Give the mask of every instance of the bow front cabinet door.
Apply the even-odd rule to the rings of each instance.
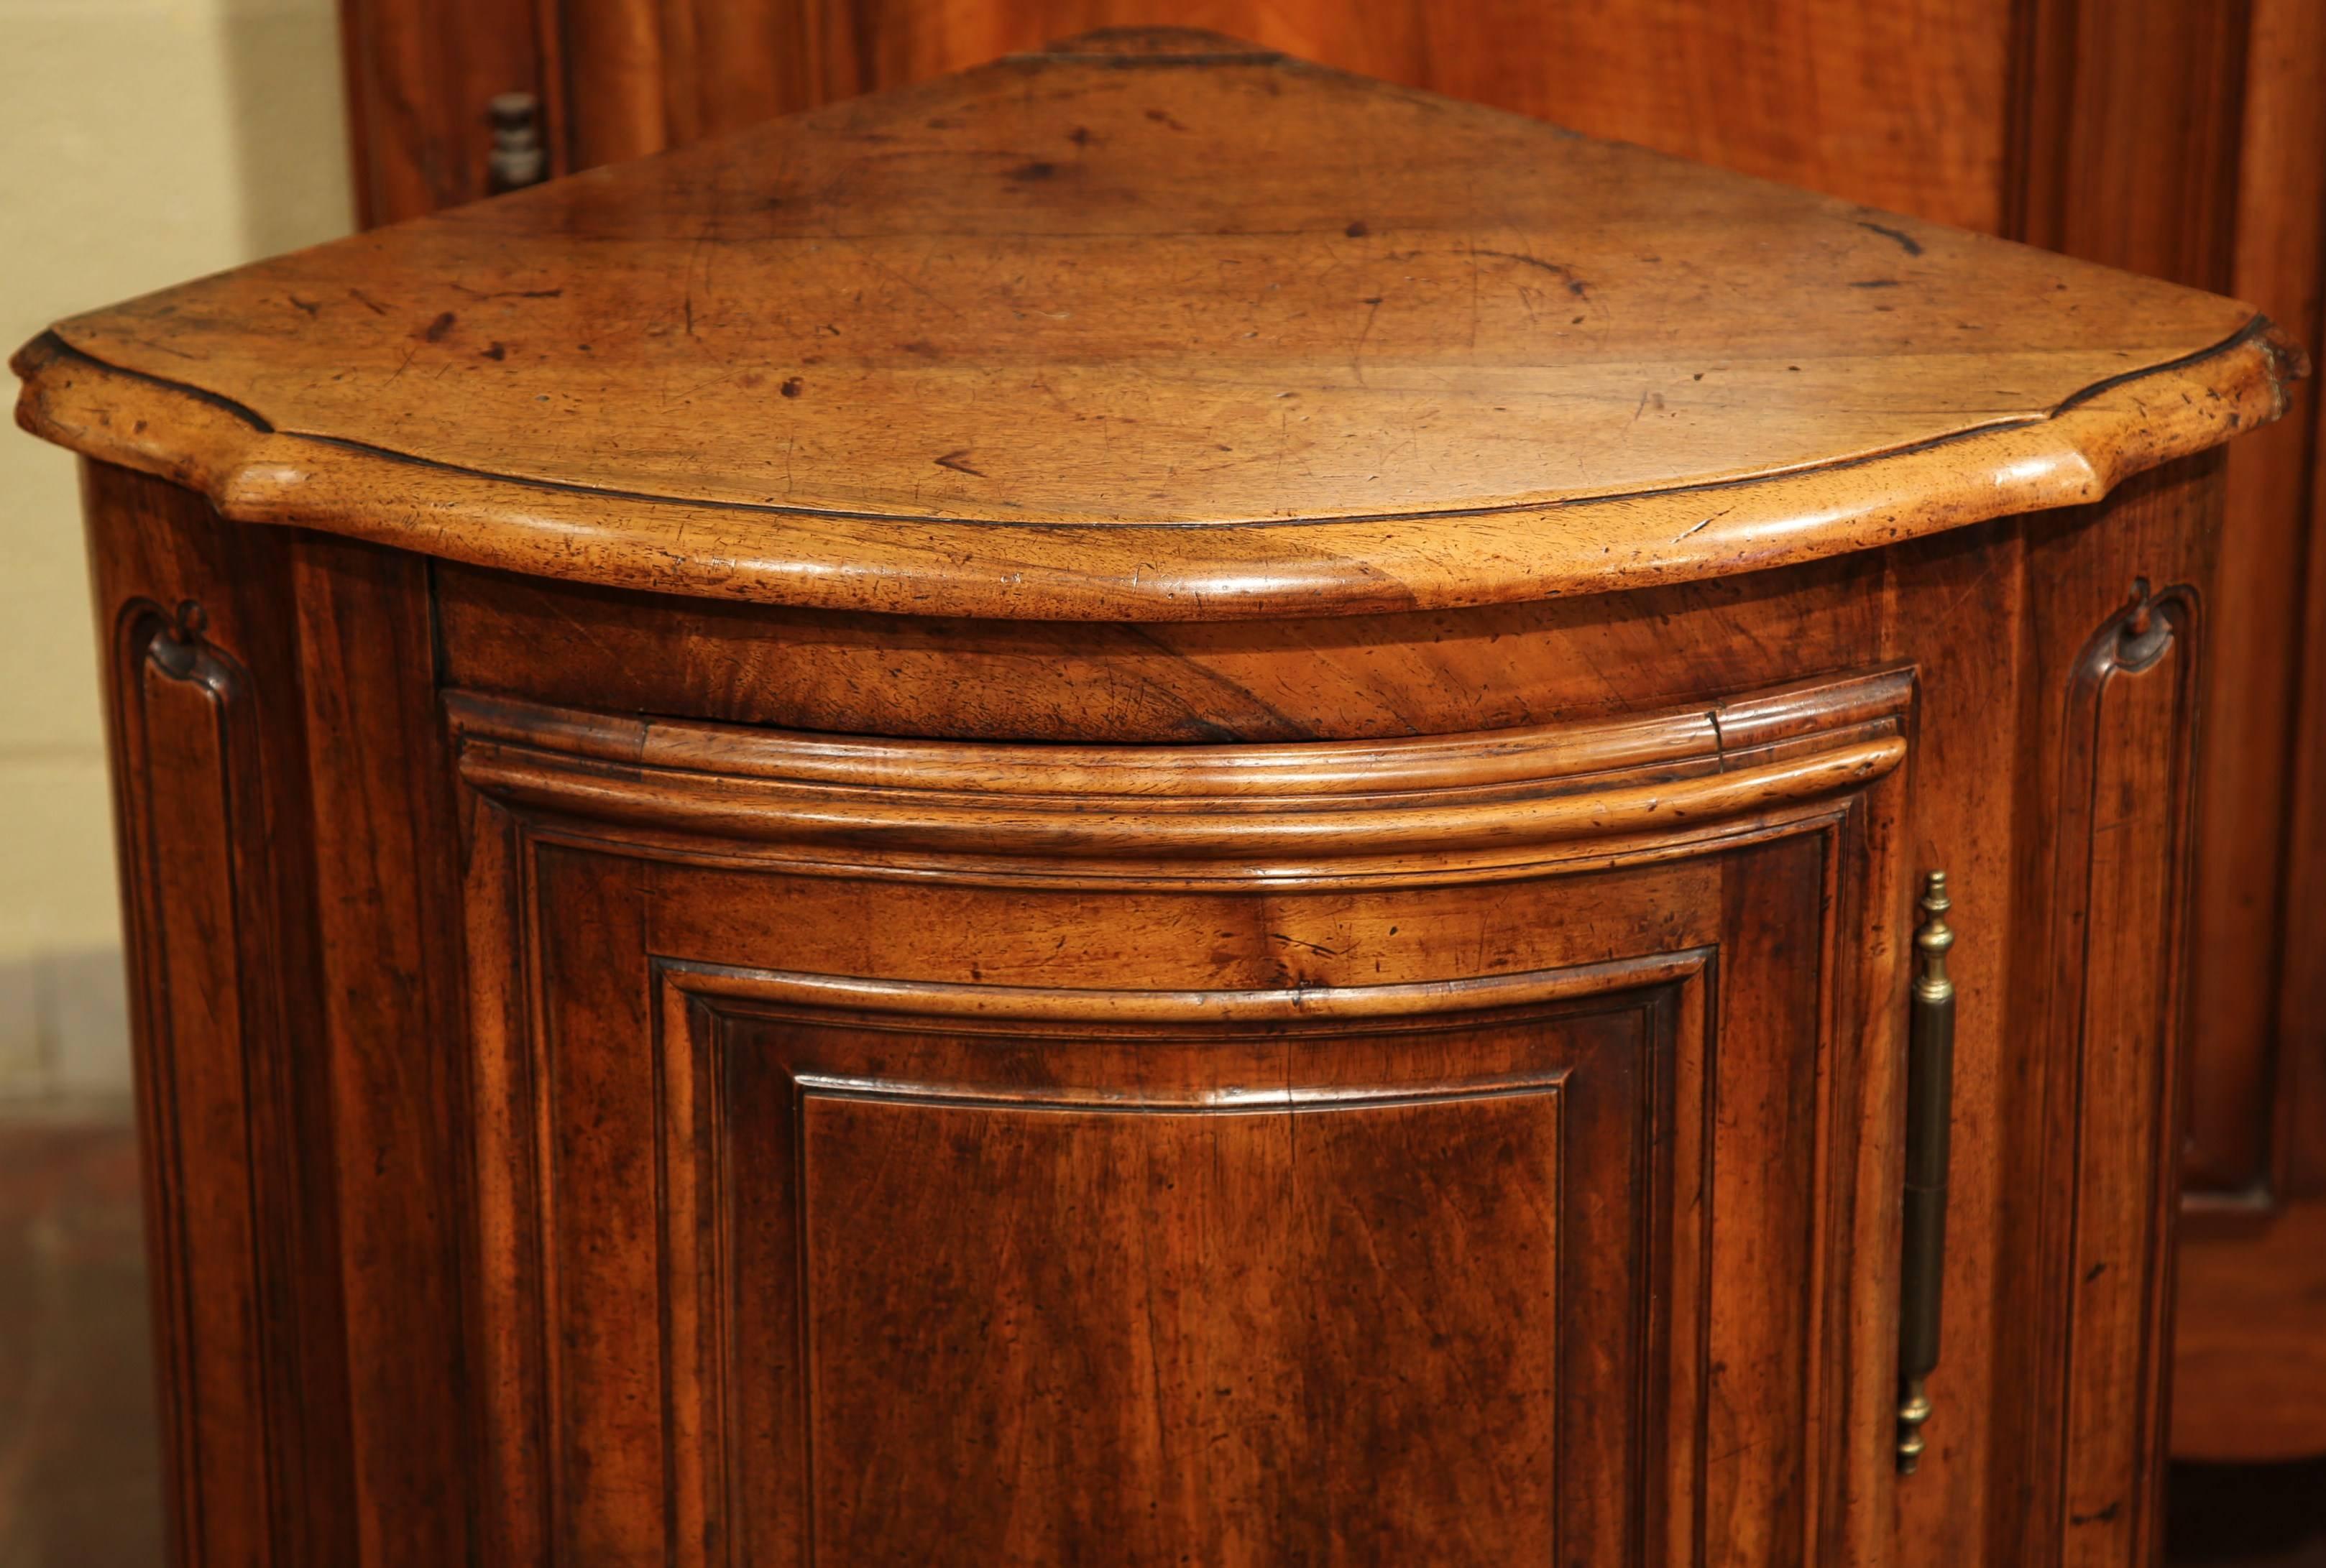
[[[544,1528],[578,1561],[755,1562],[1027,1561],[1696,1563],[1811,1557],[1844,1484],[1845,1431],[1887,1437],[1885,1390],[1853,1385],[1851,1334],[1890,1272],[1850,1267],[1893,1211],[1864,1134],[1889,1118],[1868,1077],[1896,955],[1863,940],[1867,908],[1884,902],[1911,681],[1901,672],[1775,692],[1713,708],[1399,743],[1160,750],[852,743],[451,698],[464,793],[488,1221],[516,1241],[488,1275],[500,1494],[528,1554]]]

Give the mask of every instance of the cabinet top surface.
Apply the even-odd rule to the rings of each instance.
[[[1472,605],[1710,576],[1862,548],[2015,511],[2093,500],[2124,474],[2210,445],[2278,413],[2296,355],[2237,302],[1575,135],[1539,122],[1329,71],[1207,33],[1110,32],[236,270],[62,322],[19,354],[22,423],[79,450],[195,486],[232,518],[312,525],[515,570],[674,591],[857,608],[1062,618],[1200,618]]]

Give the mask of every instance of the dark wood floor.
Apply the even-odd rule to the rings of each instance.
[[[2181,1466],[2172,1478],[2168,1546],[2173,1568],[2326,1568],[2326,1461],[2273,1466]]]
[[[134,1143],[121,1106],[0,1108],[0,1568],[151,1568],[162,1560],[158,1470]],[[2174,1476],[2172,1533],[2173,1568],[2326,1568],[2326,1462],[2254,1469],[2187,1467]]]
[[[135,1154],[124,1107],[77,1107],[0,1109],[0,1568],[152,1568],[162,1561],[159,1470]]]

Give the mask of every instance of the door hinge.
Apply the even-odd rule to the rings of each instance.
[[[1932,1412],[1926,1382],[1937,1365],[1941,1319],[1951,1117],[1955,988],[1947,970],[1947,956],[1955,936],[1945,917],[1951,907],[1943,870],[1929,873],[1920,904],[1921,917],[1913,938],[1917,970],[1912,982],[1905,1083],[1907,1099],[1902,1228],[1899,1382],[1896,1448],[1899,1472],[1913,1473],[1926,1447],[1922,1429]]]

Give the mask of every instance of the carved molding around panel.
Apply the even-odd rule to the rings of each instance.
[[[1229,747],[1058,747],[847,738],[576,711],[458,691],[446,698],[463,778],[476,790],[534,816],[608,827],[675,849],[852,868],[972,868],[1101,877],[1237,878],[1410,873],[1479,873],[1568,859],[1652,855],[1813,814],[1889,773],[1904,756],[1910,670],[1816,681],[1711,704],[1528,728],[1401,740]]]

